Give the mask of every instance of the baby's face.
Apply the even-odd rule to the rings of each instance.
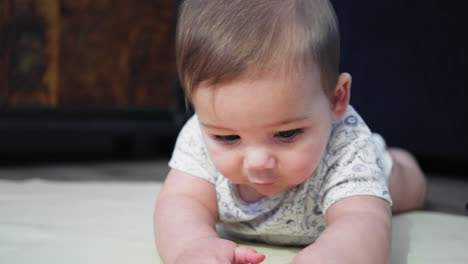
[[[316,169],[324,153],[327,142],[330,135],[333,118],[332,107],[322,88],[318,71],[314,71],[306,75],[303,79],[294,81],[282,78],[281,74],[271,74],[259,76],[255,78],[243,78],[217,85],[214,89],[201,85],[194,95],[193,100],[207,150],[217,169],[235,184],[247,186],[250,191],[254,191],[259,197],[275,195],[291,189],[297,185],[303,183]]]

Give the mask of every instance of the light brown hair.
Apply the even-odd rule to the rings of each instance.
[[[336,16],[329,0],[186,0],[181,4],[177,28],[176,51],[178,72],[187,100],[191,101],[194,91],[201,82],[209,82],[209,86],[225,81],[232,80],[251,70],[261,71],[265,69],[278,70],[288,73],[299,74],[305,70],[312,62],[319,66],[321,81],[327,95],[332,97],[339,72],[339,32]]]

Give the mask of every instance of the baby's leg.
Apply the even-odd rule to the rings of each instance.
[[[395,213],[418,209],[422,207],[424,204],[426,196],[426,180],[422,171],[414,157],[408,152],[402,149],[390,148],[389,152],[393,160],[393,166],[389,182],[390,193],[393,201],[392,212]]]

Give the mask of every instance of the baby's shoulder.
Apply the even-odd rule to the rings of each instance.
[[[202,137],[197,116],[194,115],[185,123],[178,136],[169,164],[170,167],[186,172],[190,174],[207,180],[213,183],[216,183],[217,171],[210,159],[202,138]]]
[[[339,154],[343,149],[355,147],[357,142],[362,141],[366,141],[370,137],[372,133],[363,119],[353,107],[349,105],[347,112],[341,119],[334,122],[332,130],[327,147],[327,153],[334,156]]]

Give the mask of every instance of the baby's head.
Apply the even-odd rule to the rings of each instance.
[[[257,72],[269,72],[282,73],[289,77],[296,78],[315,65],[320,71],[320,75],[326,94],[331,97],[333,93],[339,73],[339,34],[337,20],[329,0],[185,0],[181,8],[178,24],[177,35],[177,66],[187,99],[191,101],[193,95],[201,82],[213,85],[238,78],[246,74]]]
[[[206,145],[210,156],[221,173],[235,183],[247,185],[261,195],[272,195],[291,188],[305,180],[317,167],[323,155],[331,129],[331,123],[343,115],[349,100],[350,76],[346,74],[339,75],[339,33],[335,14],[329,0],[184,0],[178,22],[176,47],[178,72],[188,101],[193,105],[198,116]]]

